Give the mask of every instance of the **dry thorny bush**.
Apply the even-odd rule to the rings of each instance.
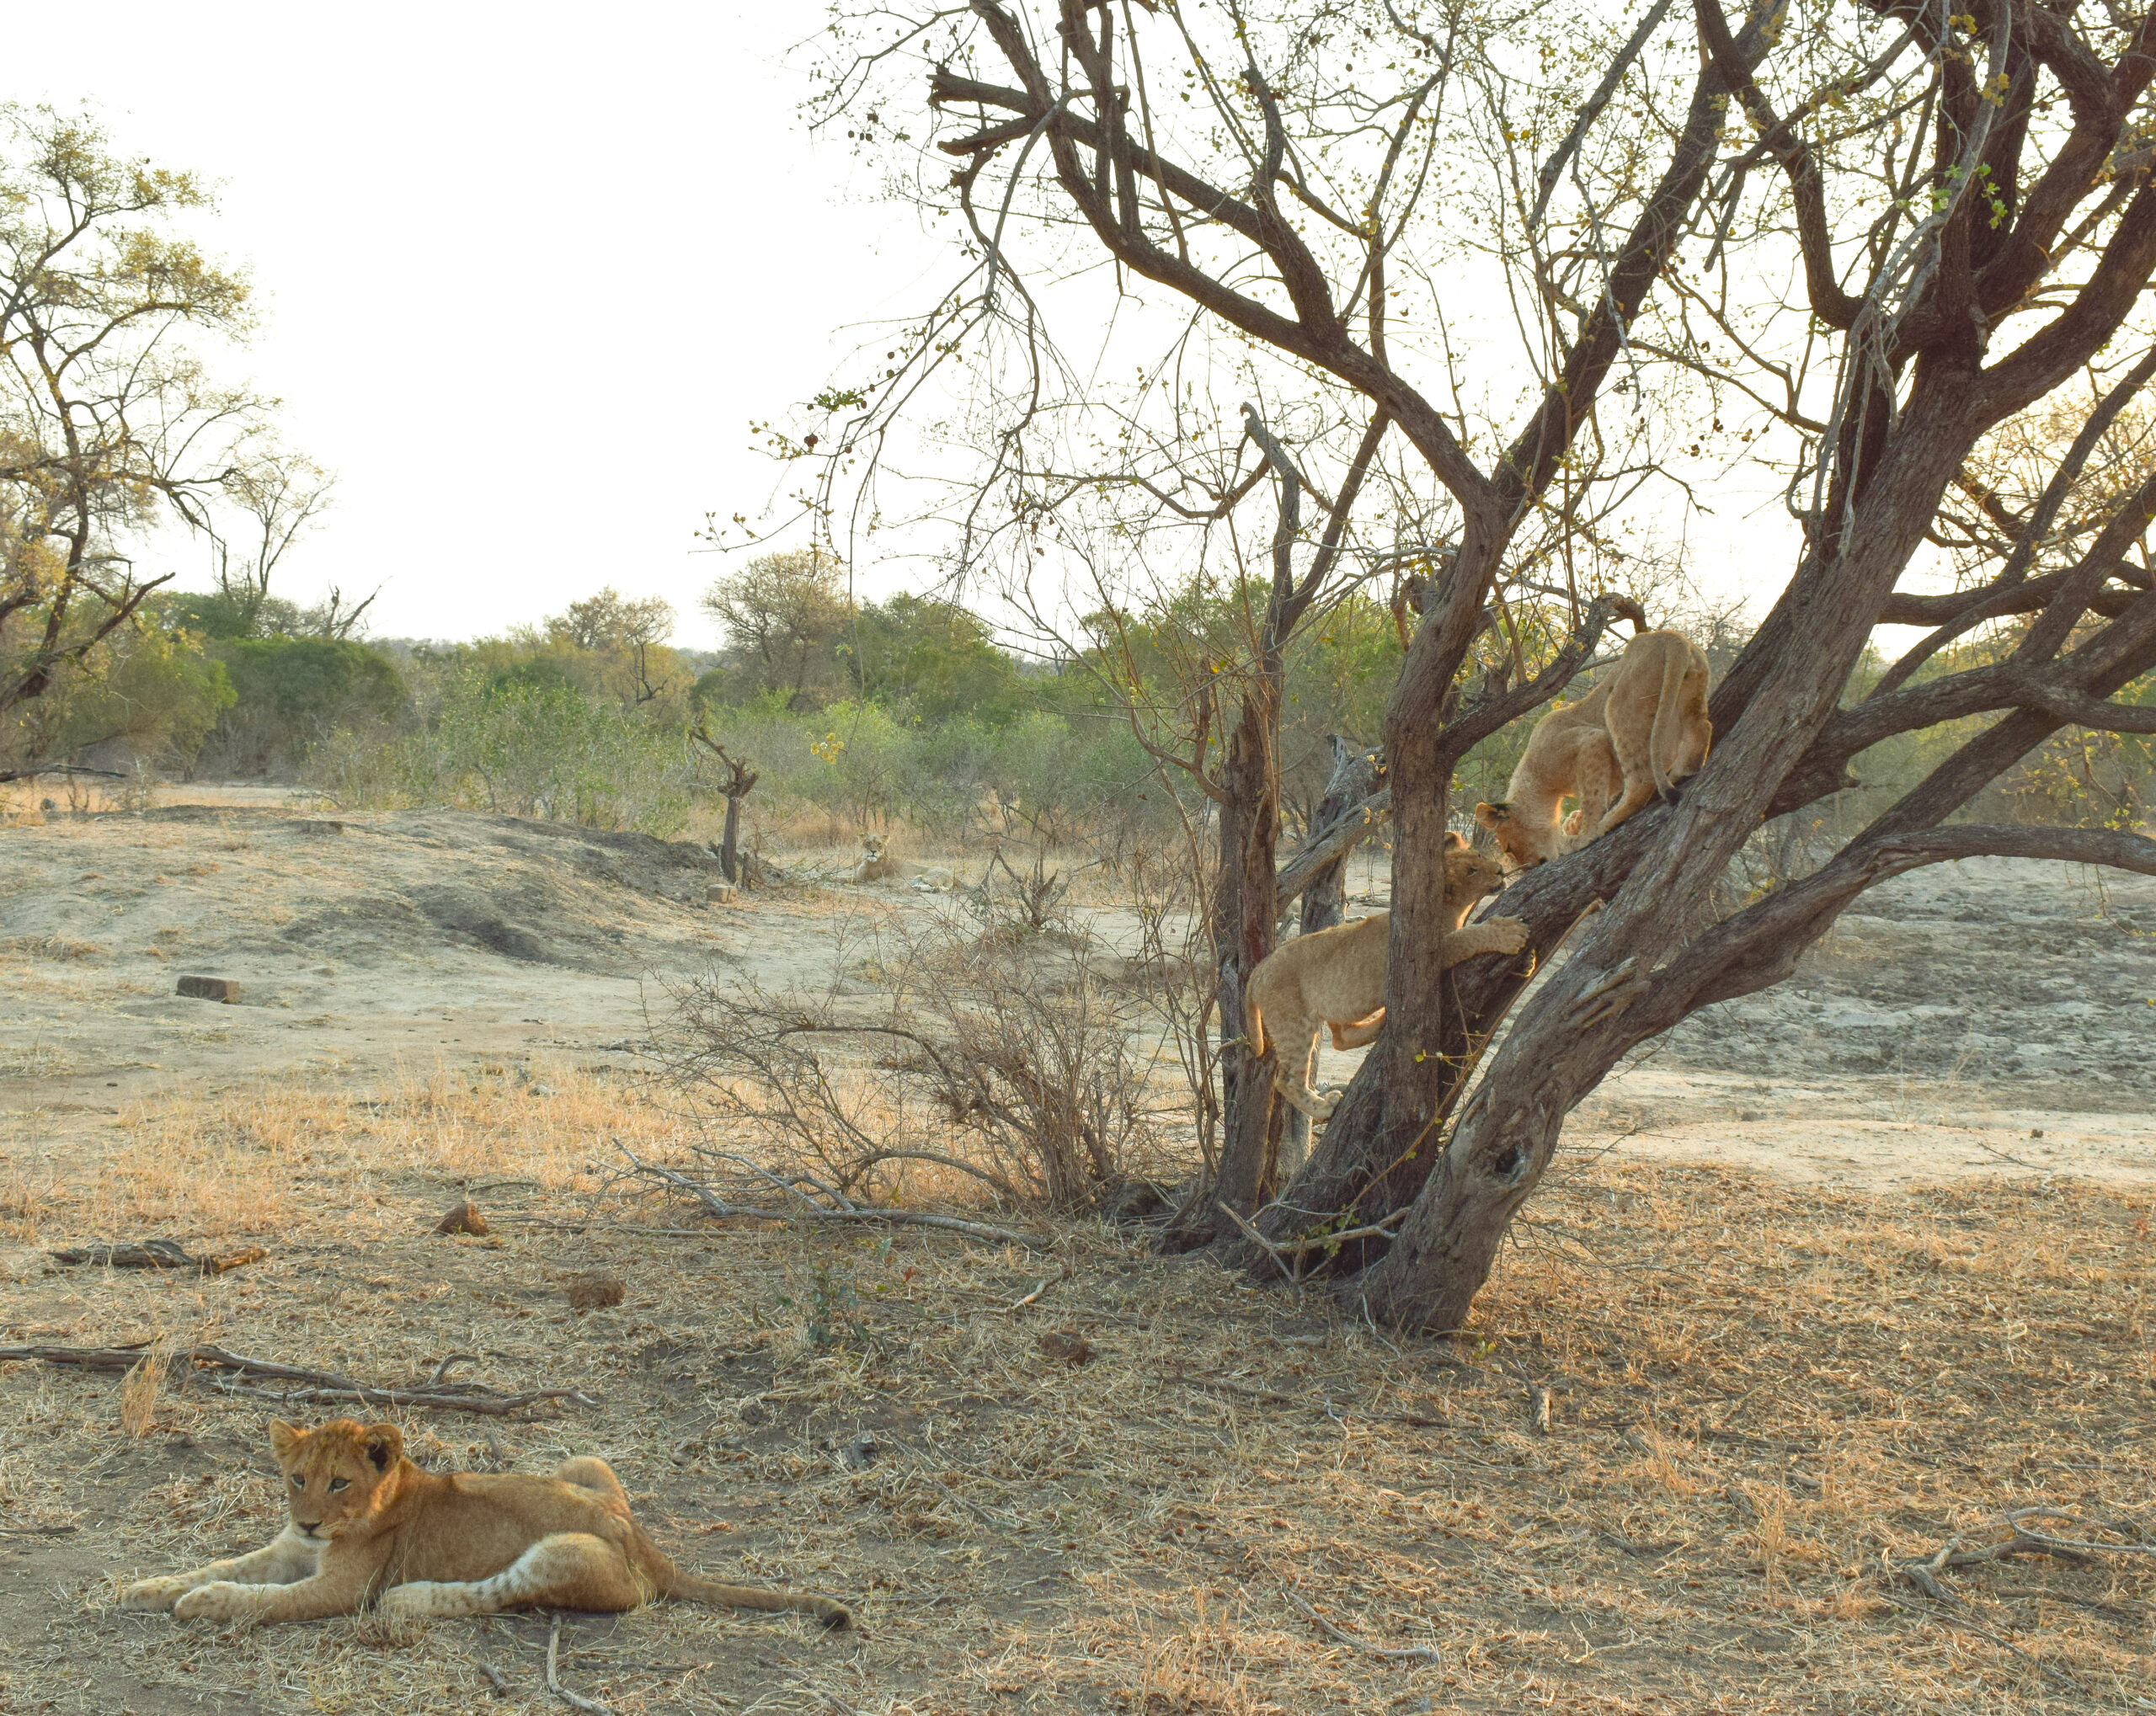
[[[862,966],[883,993],[870,998],[848,994],[842,967],[820,991],[772,993],[726,975],[697,978],[674,990],[675,1012],[660,1040],[663,1059],[707,1132],[736,1150],[748,1145],[782,1174],[809,1175],[846,1198],[915,1200],[988,1188],[1000,1203],[1069,1212],[1097,1207],[1163,1164],[1166,1152],[1150,1088],[1158,1058],[1151,1006],[1131,967],[1066,919],[1052,915],[1038,925],[1025,911],[992,914],[983,930],[947,916],[924,928],[888,928],[878,934],[876,958]]]

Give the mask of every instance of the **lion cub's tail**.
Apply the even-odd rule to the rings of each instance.
[[[706,1579],[677,1568],[662,1554],[655,1554],[648,1570],[659,1595],[707,1604],[773,1612],[794,1611],[813,1616],[832,1631],[849,1630],[854,1624],[854,1616],[846,1605],[821,1594],[732,1585]]]
[[[1662,683],[1650,731],[1648,746],[1650,770],[1657,792],[1665,803],[1675,802],[1675,789],[1668,774],[1681,739],[1683,684],[1689,667],[1691,650],[1686,640],[1663,633],[1680,647],[1664,650]]]
[[[1255,1058],[1262,1058],[1266,1052],[1267,1039],[1262,1010],[1254,992],[1246,989],[1245,1005],[1247,1045],[1251,1056]]]

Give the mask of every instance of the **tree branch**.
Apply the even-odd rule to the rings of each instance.
[[[1716,68],[1739,99],[1760,134],[1758,147],[1774,156],[1789,181],[1795,205],[1808,298],[1815,317],[1831,328],[1844,331],[1853,326],[1864,301],[1843,290],[1836,275],[1825,209],[1823,181],[1815,158],[1791,123],[1777,118],[1738,50],[1717,0],[1694,0],[1700,38]]]

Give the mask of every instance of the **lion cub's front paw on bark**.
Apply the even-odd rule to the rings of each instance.
[[[120,1607],[128,1610],[160,1612],[171,1611],[176,1601],[189,1589],[184,1578],[162,1577],[136,1582],[125,1588],[120,1598]]]
[[[198,1586],[184,1594],[173,1605],[172,1613],[181,1621],[200,1617],[217,1620],[237,1619],[253,1612],[254,1602],[248,1588],[232,1581],[218,1581]]]
[[[1499,951],[1508,955],[1518,953],[1527,946],[1529,937],[1528,927],[1524,920],[1514,918],[1501,918],[1490,920],[1487,927],[1493,931],[1499,944]]]

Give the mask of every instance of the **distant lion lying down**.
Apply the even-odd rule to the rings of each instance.
[[[621,1612],[661,1596],[761,1611],[798,1610],[838,1630],[852,1624],[846,1607],[822,1595],[722,1585],[680,1570],[632,1519],[626,1495],[606,1463],[595,1458],[571,1458],[548,1478],[517,1474],[429,1474],[406,1459],[397,1427],[336,1419],[309,1431],[280,1422],[270,1426],[271,1446],[285,1476],[291,1522],[272,1543],[253,1553],[127,1587],[122,1606],[220,1620],[291,1621],[348,1614],[373,1602],[390,1614],[445,1616],[492,1613],[528,1606]]]
[[[1321,1027],[1330,1026],[1336,1049],[1358,1047],[1375,1040],[1384,1021],[1389,944],[1389,912],[1287,941],[1261,962],[1251,974],[1246,993],[1246,1017],[1251,1053],[1262,1057],[1270,1036],[1275,1053],[1274,1086],[1287,1100],[1316,1121],[1328,1120],[1340,1096],[1318,1095],[1310,1084]],[[1503,873],[1497,860],[1470,848],[1459,834],[1445,836],[1444,916],[1447,934],[1439,954],[1445,967],[1484,953],[1516,954],[1527,944],[1527,929],[1522,919],[1500,917],[1463,929],[1465,916],[1478,901],[1503,887]]]
[[[908,880],[919,888],[945,891],[958,887],[958,877],[946,866],[924,865],[899,857],[889,852],[888,837],[876,835],[863,836],[862,858],[842,878],[848,882],[861,884],[891,880]]]

